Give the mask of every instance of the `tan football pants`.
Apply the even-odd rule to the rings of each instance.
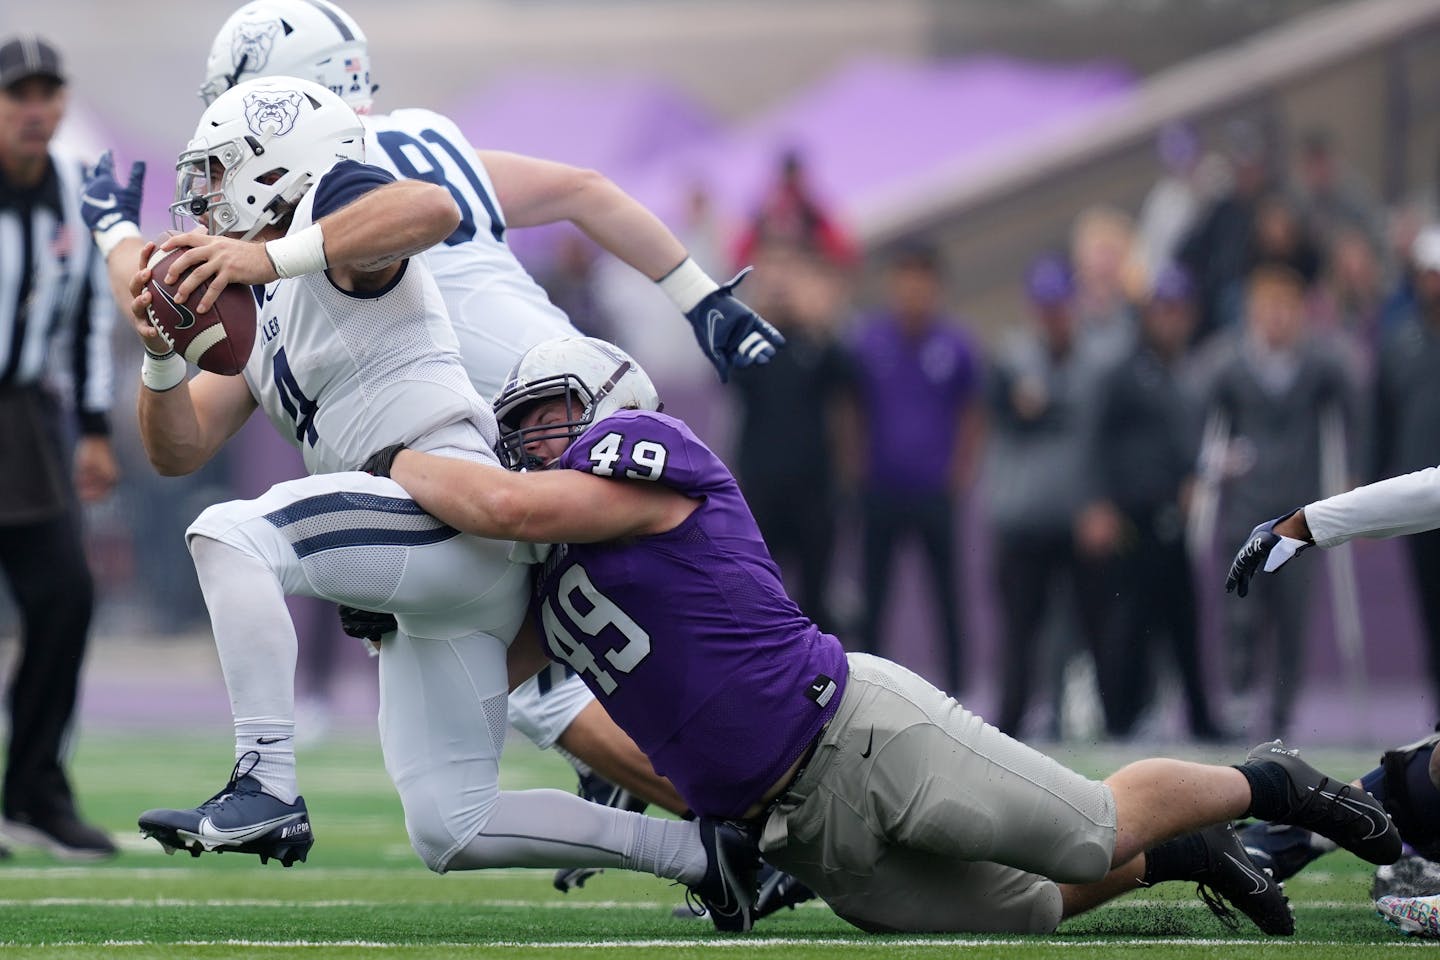
[[[869,931],[996,932],[1047,933],[1062,919],[1058,882],[1090,882],[1108,873],[1116,835],[1115,803],[1108,787],[1078,774],[997,730],[912,672],[878,657],[851,653],[849,679],[839,707],[806,769],[764,820],[761,848],[767,860],[810,885],[842,918]]]

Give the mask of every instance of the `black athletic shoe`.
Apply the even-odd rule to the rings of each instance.
[[[42,849],[61,860],[88,861],[105,859],[115,856],[118,851],[112,840],[101,830],[81,820],[69,811],[50,815],[32,815],[16,812],[6,816],[0,830],[6,838],[15,844]],[[0,858],[9,857],[9,851],[5,849]]]
[[[287,804],[263,790],[260,782],[250,775],[240,773],[241,766],[250,756],[259,756],[253,752],[238,760],[226,787],[195,808],[149,810],[139,816],[141,835],[157,839],[168,855],[185,848],[196,858],[203,852],[238,852],[256,854],[264,864],[273,856],[286,868],[305,860],[314,840],[304,799],[298,796],[293,804]]]
[[[1279,882],[1287,880],[1317,858],[1338,848],[1335,843],[1304,828],[1291,825],[1260,822],[1250,824],[1237,831],[1247,853],[1256,866],[1267,871]]]
[[[1230,823],[1221,823],[1198,831],[1198,836],[1204,841],[1207,857],[1206,869],[1194,877],[1200,897],[1215,915],[1232,930],[1238,928],[1238,921],[1227,903],[1246,915],[1264,933],[1271,936],[1291,936],[1294,932],[1294,919],[1281,885],[1253,863]]]
[[[649,806],[647,802],[592,771],[579,776],[578,795],[590,802],[638,813],[642,812]],[[560,893],[567,893],[571,890],[583,887],[586,881],[605,871],[600,867],[558,868],[553,877],[552,884]]]
[[[817,896],[814,891],[794,876],[776,869],[767,863],[762,865],[759,876],[759,887],[754,910],[754,920],[758,921],[786,907],[793,909],[798,904],[813,899]]]
[[[742,824],[732,821],[714,820],[702,817],[699,821],[702,842],[707,856],[707,870],[701,881],[689,888],[691,893],[707,911],[717,930],[732,932],[747,932],[753,925],[760,859],[754,836]]]
[[[1348,783],[1325,776],[1300,758],[1297,751],[1286,748],[1279,739],[1254,747],[1247,757],[1246,766],[1274,763],[1284,771],[1289,781],[1289,809],[1275,821],[1300,826],[1326,837],[1371,863],[1388,864],[1398,860],[1402,851],[1402,842],[1398,832],[1381,804],[1369,793]]]

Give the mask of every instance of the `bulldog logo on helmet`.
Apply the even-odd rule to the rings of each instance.
[[[282,91],[249,93],[245,97],[245,115],[249,129],[259,137],[268,133],[277,136],[283,136],[292,130],[299,115],[302,94],[296,91]]]
[[[279,20],[273,21],[245,22],[238,26],[231,42],[232,64],[238,72],[242,69],[258,74],[265,66],[274,44],[275,39],[282,26]]]

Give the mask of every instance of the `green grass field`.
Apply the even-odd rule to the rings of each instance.
[[[610,871],[567,896],[551,889],[549,871],[513,870],[435,876],[423,868],[408,846],[397,801],[373,743],[350,738],[301,751],[299,772],[318,838],[308,863],[286,870],[245,855],[167,856],[135,832],[135,815],[144,808],[198,801],[222,784],[230,748],[226,738],[161,734],[147,735],[89,734],[84,739],[73,768],[86,813],[122,837],[123,856],[101,865],[64,865],[31,851],[0,864],[0,954],[4,957],[331,958],[574,957],[577,950],[609,959],[706,957],[841,958],[860,960],[960,955],[1025,960],[1056,957],[1144,956],[1148,960],[1251,957],[1368,958],[1426,944],[1407,940],[1375,919],[1367,897],[1371,868],[1346,854],[1332,854],[1286,886],[1297,913],[1297,937],[1268,941],[1248,926],[1232,933],[1209,915],[1187,885],[1147,891],[1065,924],[1054,937],[873,937],[860,934],[814,903],[774,916],[748,936],[717,935],[706,921],[673,918],[682,891],[660,880]],[[506,753],[505,787],[573,786],[568,766],[558,757],[513,742]],[[1359,772],[1370,757],[1337,755],[1336,772]],[[1079,766],[1095,774],[1109,768],[1110,757],[1093,757]]]

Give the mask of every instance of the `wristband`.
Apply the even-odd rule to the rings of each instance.
[[[288,279],[324,271],[328,266],[324,249],[324,237],[320,224],[315,223],[293,235],[269,241],[264,244],[265,251],[280,278]]]
[[[692,258],[688,257],[656,282],[660,288],[682,312],[687,313],[708,295],[719,289],[719,284],[707,275]]]
[[[164,392],[174,388],[185,380],[187,369],[186,362],[173,350],[163,355],[152,354],[147,348],[142,364],[141,377],[144,386],[154,392]]]
[[[135,222],[123,219],[107,228],[93,231],[94,240],[103,258],[107,259],[112,251],[124,240],[130,238],[141,238],[141,234]]]

